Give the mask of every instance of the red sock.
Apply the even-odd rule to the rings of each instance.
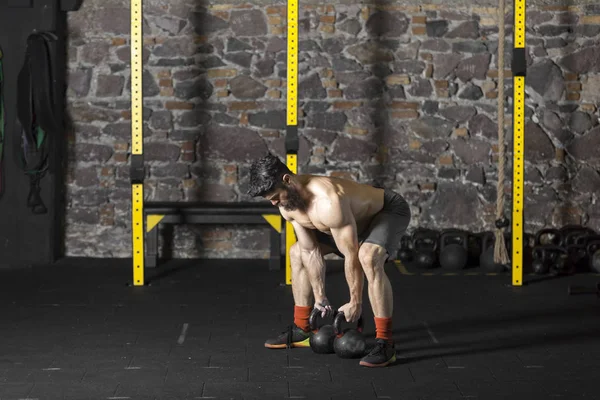
[[[392,342],[392,318],[382,318],[374,317],[376,328],[376,339],[383,339],[390,343]]]
[[[312,310],[312,306],[294,306],[294,323],[301,329],[305,331],[310,331],[309,321],[309,317]]]

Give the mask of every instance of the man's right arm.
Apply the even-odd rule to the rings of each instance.
[[[306,268],[310,283],[313,290],[316,305],[320,305],[324,302],[328,303],[325,293],[325,279],[326,271],[324,259],[319,245],[315,237],[314,232],[308,229],[303,227],[295,221],[292,222],[299,245],[303,267]]]

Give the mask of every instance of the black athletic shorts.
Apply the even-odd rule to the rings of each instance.
[[[358,237],[359,245],[363,243],[371,243],[379,245],[385,248],[388,254],[388,259],[395,259],[400,246],[401,238],[405,232],[410,222],[411,214],[409,205],[401,195],[391,190],[385,189],[384,194],[384,204],[382,210],[376,214],[371,222],[364,232],[359,233]],[[316,237],[318,242],[333,248],[336,255],[343,257],[336,245],[333,237],[316,229]]]

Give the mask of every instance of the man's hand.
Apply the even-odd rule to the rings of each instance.
[[[348,323],[352,323],[358,321],[362,313],[362,304],[349,302],[345,304],[338,309],[338,312],[344,312],[345,318]]]
[[[321,318],[325,318],[330,316],[333,314],[333,310],[327,298],[323,298],[322,300],[315,303],[314,308],[319,310],[320,312],[321,310]]]

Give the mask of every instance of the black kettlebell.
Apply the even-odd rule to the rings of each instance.
[[[597,236],[593,230],[589,228],[577,225],[569,225],[561,229],[562,241],[561,245],[568,251],[567,268],[573,271],[585,272],[589,270],[589,259],[586,246],[587,238]]]
[[[401,238],[400,244],[400,248],[398,252],[398,258],[401,262],[405,263],[411,261],[413,257],[413,255],[410,244],[410,236],[408,235],[403,235]]]
[[[532,268],[535,274],[540,275],[545,275],[549,273],[550,269],[550,263],[549,254],[545,250],[545,246],[535,246],[532,250],[533,259],[532,264]]]
[[[564,247],[560,246],[546,245],[544,250],[547,254],[546,258],[550,266],[550,270],[560,275],[569,274],[573,271],[569,268],[568,257],[568,252]]]
[[[590,270],[596,273],[600,273],[600,240],[592,240],[587,245],[587,251],[589,263]]]
[[[364,325],[363,317],[361,316],[358,320],[356,329],[350,328],[342,331],[342,324],[345,320],[345,316],[343,312],[338,312],[334,319],[335,338],[334,343],[334,352],[341,358],[358,358],[364,356],[366,353],[366,341],[362,333]]]
[[[469,233],[461,230],[452,229],[443,231],[440,238],[440,252],[439,261],[442,268],[450,270],[460,270],[466,268],[468,260],[469,250]]]
[[[482,241],[481,252],[479,262],[481,268],[488,272],[493,273],[498,273],[503,272],[508,268],[504,265],[499,263],[494,262],[495,242],[495,234],[492,232],[484,232],[482,235]],[[505,234],[505,241],[507,237]]]
[[[315,353],[322,354],[330,354],[334,352],[333,346],[336,335],[333,325],[324,325],[319,327],[317,322],[321,317],[321,310],[314,308],[309,317],[309,322],[310,328],[314,333],[310,336],[309,343],[311,348]]]
[[[437,231],[423,228],[419,228],[413,233],[412,242],[413,253],[415,265],[419,268],[424,269],[430,269],[435,267],[437,254],[439,235]]]

